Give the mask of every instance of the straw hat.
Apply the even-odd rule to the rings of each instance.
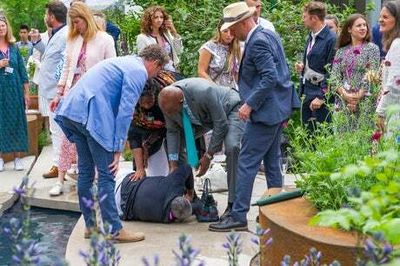
[[[248,5],[244,2],[239,2],[231,4],[224,8],[223,13],[223,17],[224,23],[221,27],[221,31],[223,31],[227,29],[236,23],[252,16],[255,12],[255,7],[248,7]]]

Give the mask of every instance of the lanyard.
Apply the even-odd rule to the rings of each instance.
[[[9,59],[9,56],[10,50],[8,47],[6,52],[2,51],[0,51],[3,57],[3,59]]]

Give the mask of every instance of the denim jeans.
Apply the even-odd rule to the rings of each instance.
[[[93,200],[92,190],[95,174],[95,169],[97,169],[98,175],[98,179],[97,183],[98,189],[98,198],[102,199],[105,195],[105,199],[99,203],[102,218],[104,223],[112,227],[111,233],[117,233],[122,227],[118,214],[116,206],[114,194],[115,184],[114,176],[110,171],[108,166],[113,162],[114,153],[106,150],[92,137],[84,125],[70,120],[68,118],[58,116],[57,118],[62,121],[61,125],[62,129],[70,134],[70,141],[73,141],[76,145],[79,160],[78,161],[79,178],[78,179],[78,189],[79,205],[85,221],[86,227],[90,228],[96,226],[93,211],[90,209],[82,198]]]
[[[281,123],[271,126],[265,125],[261,123],[257,123],[247,122],[242,142],[242,147],[240,151],[238,165],[236,185],[236,195],[233,206],[232,212],[232,216],[237,222],[247,223],[247,213],[250,208],[250,204],[254,182],[262,160],[264,159],[267,175],[267,181],[268,187],[282,187],[282,176],[279,165],[280,147],[280,143],[282,132],[282,127]]]

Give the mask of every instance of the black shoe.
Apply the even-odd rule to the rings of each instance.
[[[220,221],[225,220],[226,218],[231,216],[232,206],[233,205],[229,204],[228,205],[224,212],[220,217]]]
[[[226,218],[217,223],[211,224],[209,225],[209,229],[210,231],[221,232],[229,232],[233,230],[236,231],[246,231],[248,230],[247,223],[243,223],[235,221],[232,216],[230,216]]]

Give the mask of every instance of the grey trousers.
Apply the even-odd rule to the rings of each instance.
[[[226,160],[227,175],[228,195],[228,202],[232,204],[235,198],[236,188],[236,179],[237,175],[238,161],[240,150],[241,141],[244,131],[245,125],[244,121],[240,120],[238,113],[239,106],[237,106],[227,115],[228,121],[228,130],[225,136],[224,141]],[[183,131],[180,137],[179,158],[179,162],[182,163],[186,162],[186,153],[184,145],[185,141]],[[211,129],[207,128],[204,128],[202,129],[197,129],[195,133],[196,137],[201,137]]]

